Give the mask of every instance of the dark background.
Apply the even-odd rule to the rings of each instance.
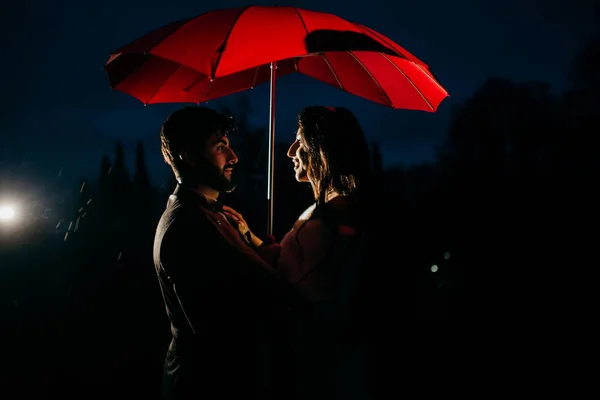
[[[478,393],[495,392],[524,382],[538,392],[569,385],[571,394],[582,386],[571,382],[584,378],[569,361],[574,354],[585,358],[590,350],[581,344],[592,317],[593,282],[597,194],[598,159],[593,142],[600,130],[600,26],[598,1],[512,1],[489,3],[465,1],[412,4],[378,1],[360,4],[340,1],[298,2],[296,6],[333,13],[372,27],[398,42],[429,65],[451,95],[435,114],[388,109],[297,75],[282,77],[278,85],[275,209],[275,237],[280,238],[311,200],[309,188],[296,183],[284,153],[295,132],[295,113],[310,103],[346,106],[355,111],[369,139],[379,183],[373,198],[373,218],[381,222],[380,250],[373,254],[370,335],[373,339],[375,396],[391,386],[395,391],[444,389],[447,381],[469,389],[488,377],[496,382]],[[0,203],[14,205],[19,214],[13,223],[0,222],[0,326],[4,348],[0,381],[3,398],[157,398],[162,364],[170,332],[151,259],[154,229],[174,184],[160,155],[158,133],[166,116],[181,105],[144,106],[123,94],[110,91],[102,68],[110,51],[167,22],[217,8],[195,2],[103,2],[99,3],[22,1],[9,4],[1,13]],[[266,231],[266,128],[268,120],[268,89],[267,85],[208,104],[234,113],[241,130],[231,139],[240,158],[240,186],[224,200],[242,212],[257,234]],[[231,0],[219,8],[246,5]],[[537,387],[535,374],[544,376],[545,384]]]

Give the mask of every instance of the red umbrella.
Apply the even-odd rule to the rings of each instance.
[[[302,73],[351,93],[389,107],[434,112],[448,93],[438,82],[425,63],[388,38],[365,26],[347,21],[335,15],[292,7],[268,6],[249,6],[243,8],[215,10],[190,19],[172,23],[150,33],[113,53],[105,66],[112,88],[129,94],[146,104],[172,102],[199,103],[251,88],[267,81],[271,82],[268,191],[269,208],[268,233],[272,231],[275,80],[275,76],[296,72]]]

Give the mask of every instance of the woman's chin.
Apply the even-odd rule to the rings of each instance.
[[[309,180],[304,171],[300,171],[296,170],[295,173],[295,177],[298,182],[309,182]]]

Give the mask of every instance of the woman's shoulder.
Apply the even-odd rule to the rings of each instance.
[[[357,228],[360,224],[364,217],[364,206],[359,196],[349,195],[347,196],[338,196],[326,203],[322,211],[323,217],[329,219],[339,226],[344,226]]]

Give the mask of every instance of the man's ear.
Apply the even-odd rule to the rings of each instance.
[[[196,163],[194,158],[190,153],[186,152],[181,152],[178,157],[183,163],[193,167],[195,167]]]

